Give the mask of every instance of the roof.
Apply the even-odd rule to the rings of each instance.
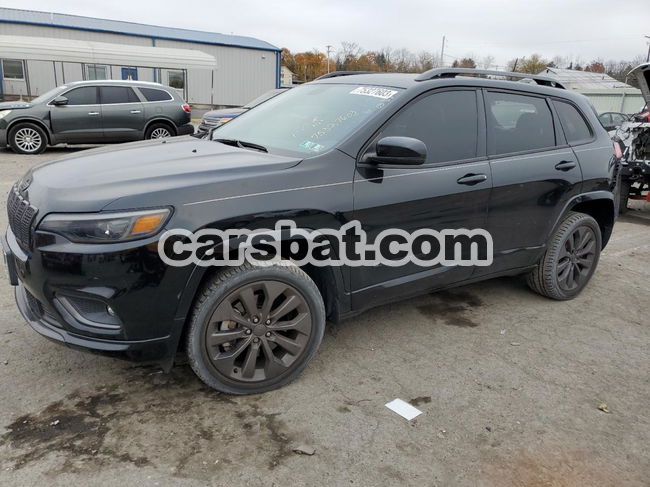
[[[567,89],[577,90],[590,89],[623,89],[632,88],[631,86],[617,80],[604,73],[600,73],[558,68],[547,68],[538,74],[543,75],[559,80]]]
[[[159,39],[164,39],[254,49],[276,51],[281,51],[278,47],[264,41],[250,37],[234,35],[227,35],[214,32],[209,32],[145,24],[56,13],[6,8],[0,8],[0,22],[29,24],[69,28],[90,31],[107,32]]]
[[[127,50],[123,45],[99,42],[23,36],[6,36],[0,35],[0,51],[3,57],[8,58],[31,60],[50,60],[55,59],[59,61],[142,67],[187,69],[195,68],[212,69],[216,67],[216,61],[214,57],[201,51],[192,49],[179,49],[143,46],[129,46]]]

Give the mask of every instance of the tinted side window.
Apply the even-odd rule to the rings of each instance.
[[[131,87],[108,86],[100,87],[100,98],[102,104],[111,104],[128,103],[139,102],[139,100],[133,91]]]
[[[98,103],[97,94],[97,88],[93,86],[94,87],[84,87],[76,88],[67,92],[63,95],[68,99],[68,105],[93,105]]]
[[[530,96],[493,92],[488,92],[486,98],[488,108],[486,112],[489,138],[488,139],[490,154],[495,155],[552,147],[556,145],[554,128],[552,115],[545,99]]]
[[[154,101],[166,101],[172,99],[171,95],[167,92],[163,90],[148,88],[144,88],[140,87],[139,89],[140,91],[147,101],[153,102]]]
[[[559,117],[568,143],[575,143],[587,141],[592,138],[592,133],[584,118],[573,105],[564,102],[554,101],[555,108]]]
[[[403,136],[416,138],[424,142],[427,147],[427,158],[426,163],[437,163],[474,158],[477,154],[478,126],[478,118],[476,94],[473,90],[459,90],[442,92],[431,95],[416,101],[396,115],[381,132],[380,138],[390,136]]]

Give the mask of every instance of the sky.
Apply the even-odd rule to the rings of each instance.
[[[107,2],[80,0],[2,0],[3,7],[48,11],[151,24],[251,36],[297,52],[315,49],[324,52],[328,44],[339,50],[342,41],[354,42],[365,50],[375,50],[389,46],[395,49],[406,48],[416,53],[423,50],[440,52],[443,34],[446,38],[445,61],[449,65],[454,59],[470,55],[479,60],[489,55],[495,59],[495,64],[504,66],[508,60],[537,53],[549,59],[557,55],[571,58],[584,64],[594,59],[628,60],[648,52],[648,44],[643,35],[650,35],[650,0],[544,0],[540,1],[492,0],[358,0],[193,0],[181,3],[156,0],[114,0]]]

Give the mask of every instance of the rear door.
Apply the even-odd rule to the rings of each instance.
[[[483,113],[479,109],[480,93],[473,89],[450,89],[426,94],[415,99],[389,120],[372,141],[367,151],[373,151],[377,140],[390,136],[404,136],[419,139],[427,145],[427,159],[424,165],[405,166],[358,163],[354,181],[354,218],[360,222],[369,242],[373,242],[382,230],[397,229],[411,232],[424,228],[437,230],[466,228],[470,229],[485,228],[488,201],[491,185],[490,167],[485,154],[485,146]],[[412,263],[402,266],[352,267],[353,305],[357,310],[396,298],[440,287],[469,278],[473,271],[472,267],[448,266],[422,267]]]
[[[50,113],[52,128],[58,142],[85,143],[101,142],[103,137],[102,118],[102,113],[98,97],[98,88],[94,86],[84,86],[71,89],[61,95],[68,99],[67,105],[50,105]]]
[[[104,137],[108,140],[137,140],[143,138],[144,124],[144,112],[142,103],[134,91],[130,86],[102,86],[99,88],[102,111],[102,117]]]
[[[482,274],[532,265],[543,251],[550,233],[567,202],[581,190],[582,175],[577,159],[565,140],[548,100],[544,97],[527,93],[485,90],[488,152],[493,180],[493,188],[489,203],[488,230],[492,235],[494,246],[494,261],[492,266],[478,269]]]

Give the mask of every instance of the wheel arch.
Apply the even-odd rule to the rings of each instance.
[[[173,132],[173,136],[177,134],[177,127],[173,120],[163,116],[159,116],[155,118],[148,121],[145,125],[143,133],[146,134],[152,124],[158,123],[162,123],[169,126]]]
[[[22,123],[30,123],[38,126],[43,129],[47,137],[47,142],[50,146],[53,142],[53,136],[50,129],[44,121],[39,119],[32,118],[26,117],[28,118],[21,118],[11,121],[8,125],[6,130],[7,136],[7,141],[9,141],[9,136],[14,127]]]
[[[555,226],[563,221],[569,211],[587,214],[596,220],[601,230],[602,242],[602,249],[605,248],[611,236],[616,217],[615,203],[611,192],[603,191],[588,193],[578,196],[569,202]]]

